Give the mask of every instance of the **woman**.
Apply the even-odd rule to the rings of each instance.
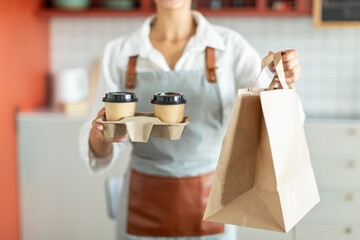
[[[104,55],[101,78],[91,121],[83,126],[81,136],[81,150],[84,158],[93,172],[99,172],[109,167],[120,156],[122,150],[130,143],[126,138],[108,139],[102,134],[103,126],[94,120],[105,115],[101,100],[107,91],[134,91],[139,99],[137,106],[137,112],[153,112],[150,100],[154,93],[170,91],[183,93],[188,102],[185,113],[193,119],[186,129],[180,141],[171,141],[164,139],[152,138],[146,143],[133,143],[133,150],[120,203],[118,217],[118,239],[184,239],[236,239],[233,226],[201,221],[207,200],[222,142],[236,96],[237,89],[250,87],[256,78],[260,68],[260,59],[252,47],[237,33],[231,30],[209,24],[200,13],[190,10],[191,0],[155,0],[157,12],[156,16],[148,18],[140,29],[131,35],[117,39],[107,45]],[[299,63],[296,50],[288,50],[283,57],[285,71],[288,83],[295,82],[299,77]],[[258,81],[258,86],[266,87],[271,80],[264,76]]]

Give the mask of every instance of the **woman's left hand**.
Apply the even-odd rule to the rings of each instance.
[[[290,49],[292,50],[284,50],[285,54],[282,55],[283,65],[287,84],[288,83],[295,83],[300,77],[300,70],[301,68],[299,62],[298,55],[298,51],[294,49]],[[272,62],[269,66],[269,70],[273,73],[275,77],[275,81],[279,81],[276,71],[275,72],[274,62]],[[269,54],[275,52],[270,51]]]

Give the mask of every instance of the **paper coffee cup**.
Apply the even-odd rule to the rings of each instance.
[[[118,121],[125,117],[131,116],[135,116],[136,105],[137,99],[135,93],[129,92],[108,92],[110,93],[106,93],[105,98],[104,96],[103,101],[105,105],[106,121]]]
[[[163,93],[159,93],[155,94],[151,102],[153,105],[154,112],[154,116],[158,118],[163,122],[168,123],[178,123],[183,122],[184,117],[184,113],[186,101],[181,93],[165,92]]]

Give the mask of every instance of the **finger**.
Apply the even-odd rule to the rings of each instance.
[[[274,62],[272,61],[269,65],[268,67],[271,72],[275,73],[276,71],[274,66]]]
[[[291,70],[289,71],[285,71],[285,78],[288,79],[295,77],[295,72]]]
[[[98,117],[105,116],[105,108],[102,108],[98,113]]]
[[[298,57],[298,51],[294,49],[290,50],[286,50],[284,52],[286,53],[282,56],[283,62],[291,61],[290,60]]]
[[[95,128],[97,130],[102,131],[104,129],[103,125],[97,122],[95,121],[97,120],[93,120],[92,123],[93,128]]]
[[[293,77],[300,72],[300,65],[296,65],[295,67],[290,70],[286,71],[285,72],[285,77],[287,78],[291,78]]]
[[[107,139],[106,138],[103,132],[103,131],[98,130],[94,130],[97,137],[103,141]]]
[[[283,63],[283,67],[285,71],[291,70],[292,69],[296,66],[299,65],[299,59],[297,58],[291,60],[290,61],[284,62]]]
[[[295,83],[297,80],[295,77],[293,78],[286,78],[286,83]]]
[[[298,65],[293,68],[293,69],[289,71],[285,71],[285,73],[286,81],[290,83],[294,82],[298,80],[300,76],[300,66]]]
[[[124,142],[128,139],[125,137],[121,137],[119,138],[106,138],[107,141],[112,142]]]
[[[124,142],[127,141],[127,137],[122,137],[121,136],[120,141]]]
[[[105,140],[105,137],[103,131],[101,131],[93,127],[93,128],[90,130],[94,132],[96,137],[103,141]]]

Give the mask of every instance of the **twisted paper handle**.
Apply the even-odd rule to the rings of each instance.
[[[273,61],[274,61],[274,65],[280,81],[279,85],[284,89],[289,89],[293,88],[293,85],[291,84],[286,83],[286,80],[284,71],[283,67],[282,56],[286,53],[282,51],[279,52],[275,53],[271,53],[262,59],[261,68],[261,70],[253,85],[250,89],[250,91],[254,88],[259,78],[265,67],[266,67]],[[277,82],[273,79],[268,88],[269,90],[273,89]]]

